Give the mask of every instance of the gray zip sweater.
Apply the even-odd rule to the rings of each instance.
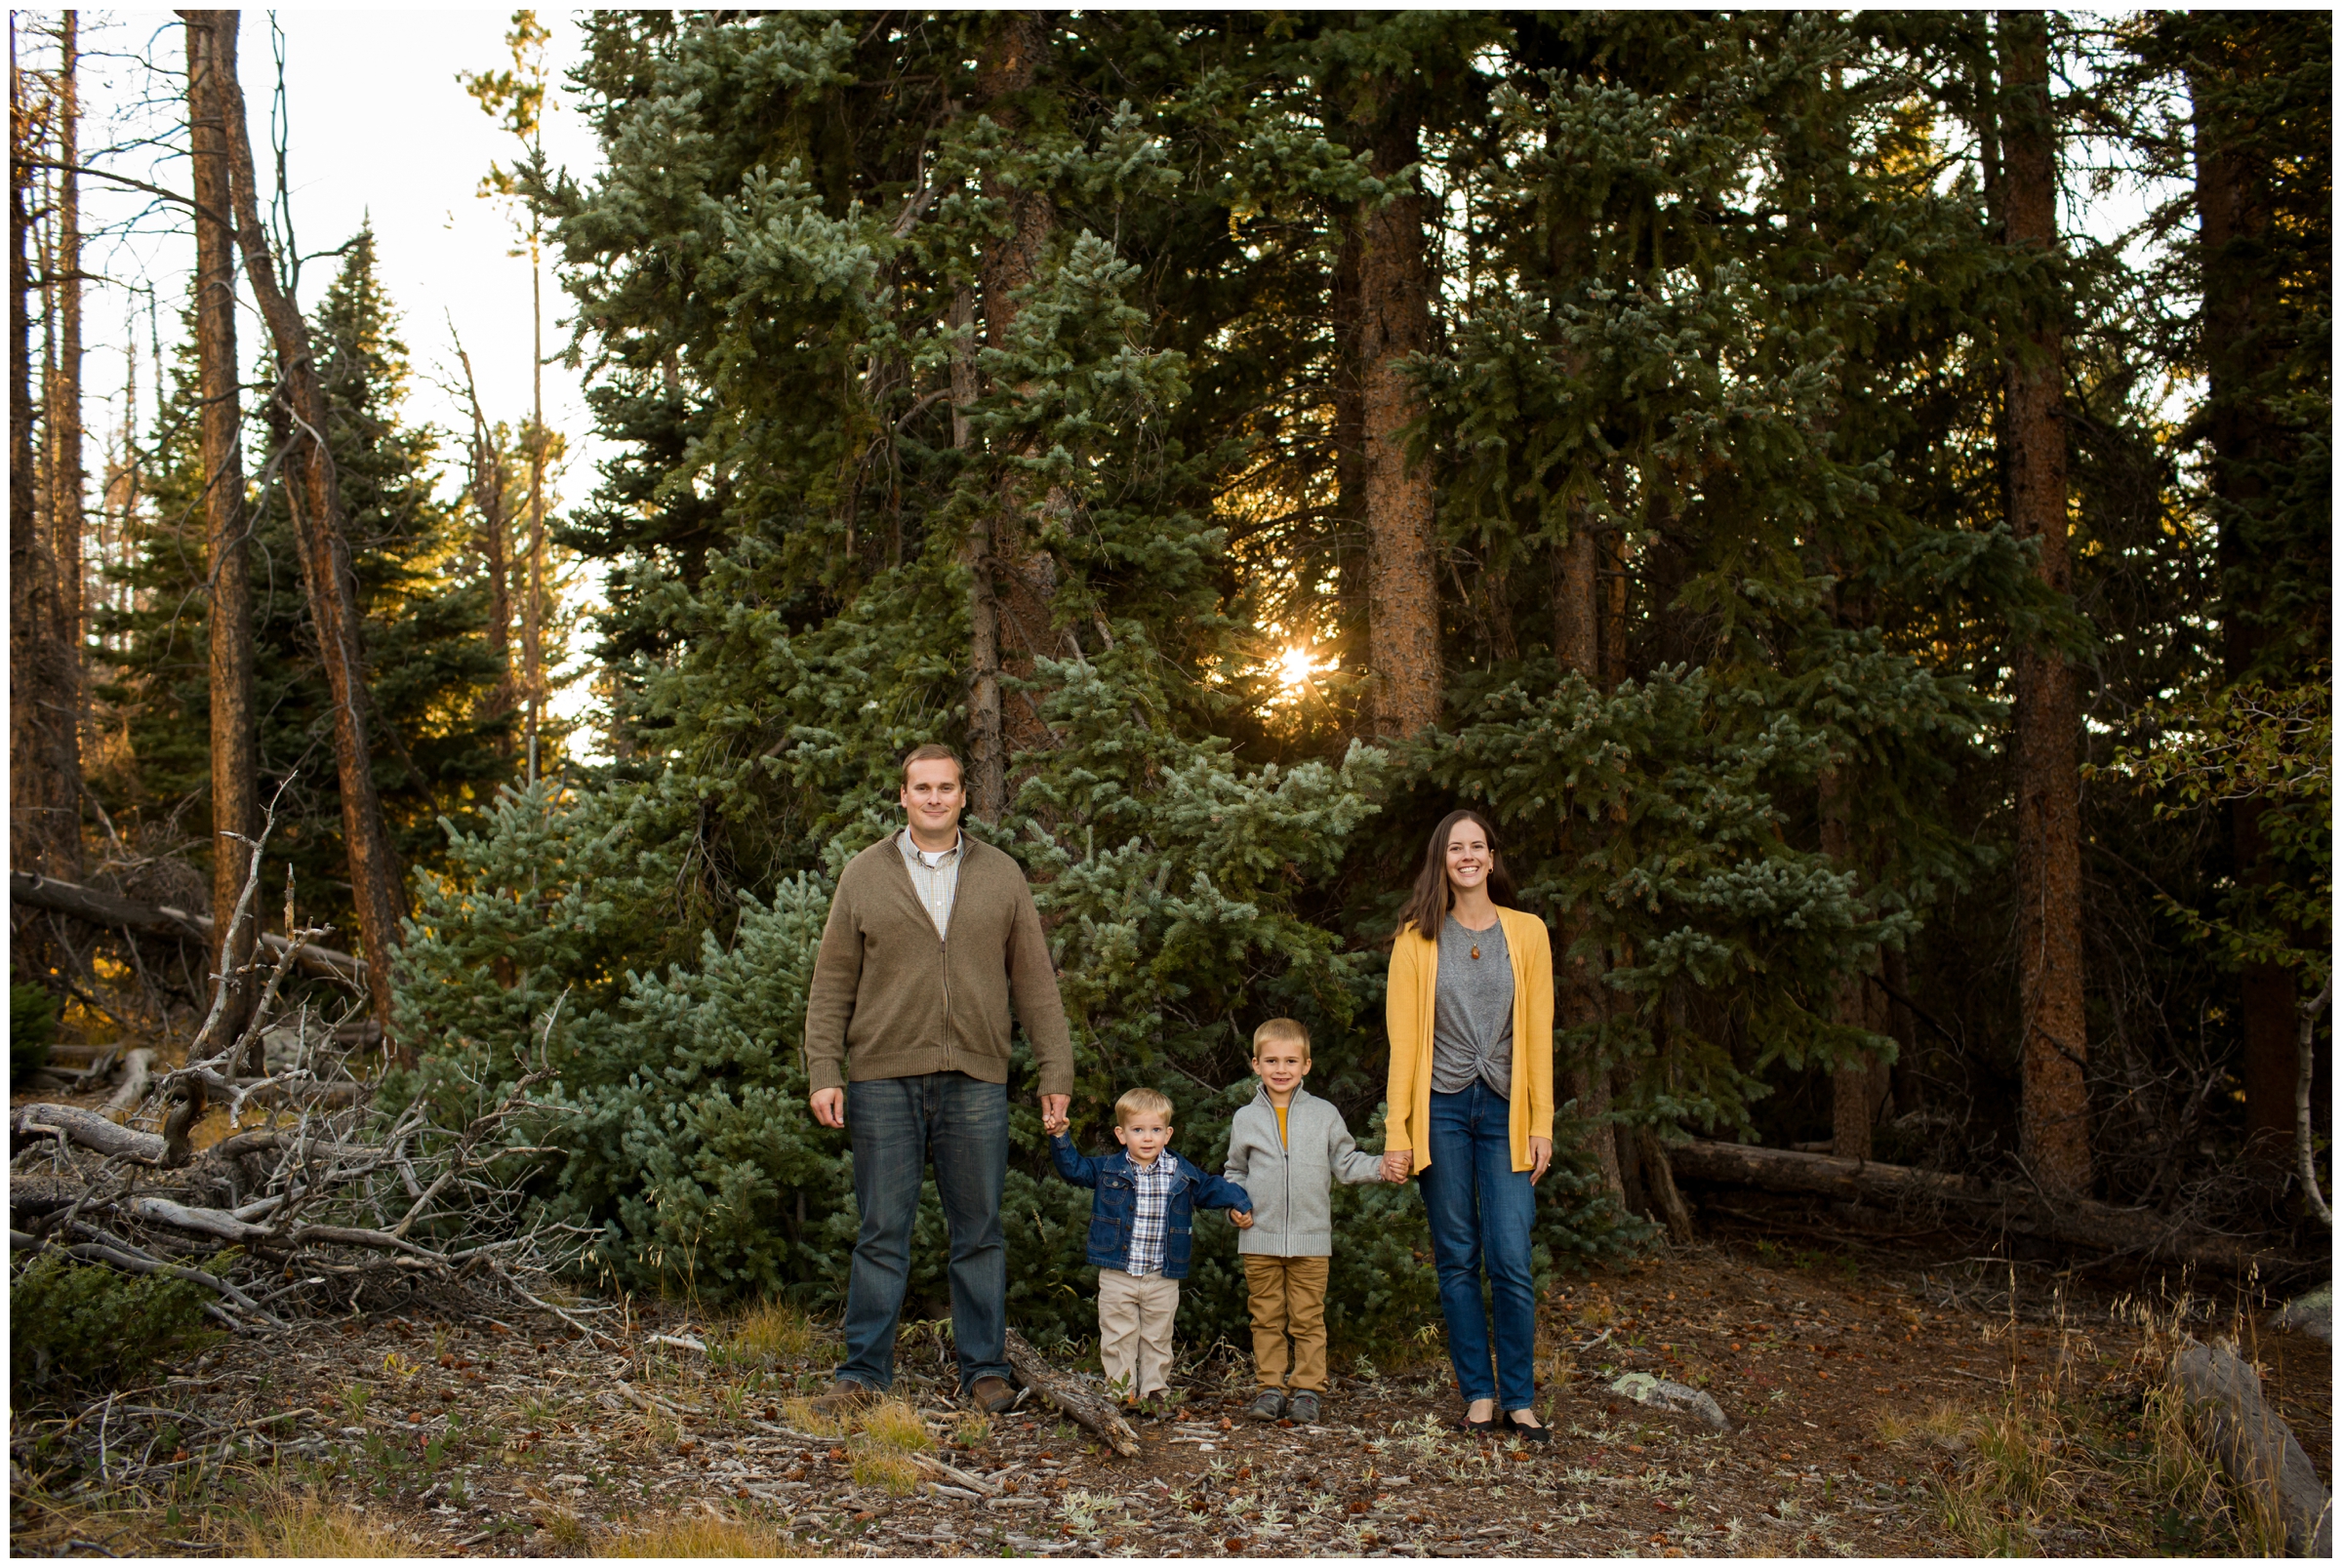
[[[1225,1174],[1253,1197],[1255,1225],[1239,1232],[1238,1253],[1284,1257],[1331,1256],[1330,1187],[1334,1179],[1354,1185],[1380,1180],[1381,1156],[1358,1150],[1339,1111],[1331,1104],[1297,1087],[1287,1110],[1287,1143],[1279,1140],[1275,1110],[1265,1087],[1233,1118]]]

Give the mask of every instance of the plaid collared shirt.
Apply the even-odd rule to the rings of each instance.
[[[1167,1209],[1176,1177],[1167,1151],[1163,1152],[1149,1166],[1131,1165],[1136,1190],[1136,1208],[1125,1270],[1134,1277],[1159,1271],[1165,1263]]]
[[[896,838],[915,892],[941,938],[946,940],[964,851],[964,835],[956,835],[952,847],[929,863],[926,852],[919,850],[907,827],[897,833]]]

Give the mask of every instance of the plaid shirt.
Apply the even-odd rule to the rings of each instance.
[[[1136,1203],[1126,1271],[1135,1276],[1160,1271],[1165,1262],[1166,1217],[1176,1176],[1170,1159],[1159,1153],[1151,1165],[1142,1166],[1133,1161],[1131,1167],[1136,1192]]]

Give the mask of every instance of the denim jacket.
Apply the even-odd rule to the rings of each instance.
[[[1060,1133],[1051,1138],[1051,1157],[1060,1176],[1071,1183],[1096,1189],[1086,1254],[1088,1265],[1104,1268],[1127,1267],[1136,1214],[1136,1188],[1128,1154],[1119,1151],[1097,1157],[1080,1155],[1069,1136]],[[1166,1211],[1163,1276],[1174,1280],[1186,1277],[1191,1255],[1193,1211],[1197,1206],[1250,1212],[1253,1203],[1243,1187],[1204,1171],[1167,1149],[1156,1157],[1170,1162],[1175,1179]]]

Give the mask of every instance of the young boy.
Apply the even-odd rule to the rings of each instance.
[[[1358,1151],[1338,1109],[1301,1088],[1311,1064],[1308,1028],[1296,1020],[1278,1017],[1257,1028],[1252,1065],[1262,1084],[1255,1099],[1236,1113],[1225,1174],[1257,1195],[1256,1214],[1238,1241],[1247,1275],[1260,1393],[1244,1413],[1260,1421],[1317,1422],[1327,1379],[1324,1306],[1331,1251],[1330,1186],[1333,1179],[1356,1185],[1384,1179],[1381,1156]]]
[[[1200,1169],[1166,1148],[1173,1133],[1170,1099],[1155,1089],[1141,1087],[1125,1092],[1116,1103],[1115,1137],[1124,1152],[1096,1158],[1080,1155],[1061,1126],[1051,1128],[1052,1160],[1063,1179],[1096,1189],[1086,1261],[1100,1269],[1098,1292],[1101,1354],[1108,1385],[1122,1392],[1127,1407],[1168,1392],[1167,1378],[1180,1281],[1190,1268],[1193,1210],[1198,1207],[1235,1210],[1239,1226],[1248,1222],[1253,1203],[1243,1188]]]

